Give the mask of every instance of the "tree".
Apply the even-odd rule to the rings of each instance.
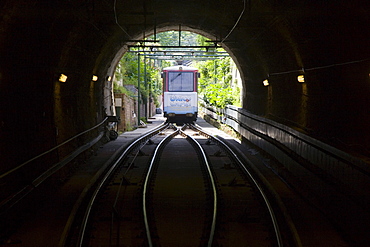
[[[133,85],[137,87],[138,81],[138,56],[134,53],[126,52],[117,66],[115,73],[115,78],[114,87],[115,91],[126,94],[130,96],[134,96],[127,90],[125,90],[124,85]],[[150,63],[148,60],[141,57],[140,62],[140,98],[143,103],[148,102],[149,97],[157,98],[157,96],[161,94],[161,90],[155,89],[156,90],[151,90],[158,81],[159,69],[154,67],[153,63]],[[144,78],[146,78],[146,83],[144,82]]]
[[[156,34],[156,39],[160,41],[160,45],[163,46],[175,46],[179,45],[179,36],[180,32],[178,31],[166,31],[168,32],[164,32]],[[181,45],[188,46],[193,46],[197,44],[198,37],[201,35],[198,35],[198,34],[186,31],[182,31],[181,34],[181,40],[180,38]],[[147,39],[154,39],[154,36],[152,36]]]
[[[211,60],[193,62],[193,66],[198,68],[201,74],[198,89],[199,94],[207,103],[220,108],[224,108],[228,104],[236,104],[240,105],[240,89],[232,82],[231,69],[230,69],[232,61],[230,57],[224,57]],[[159,76],[161,67],[156,68],[153,63],[147,61],[151,59],[145,59],[146,65],[146,75],[144,69],[144,59],[141,57],[140,66],[140,73],[141,77],[140,90],[141,98],[143,102],[147,102],[148,98],[152,97],[155,101],[162,92],[162,85]],[[127,52],[122,58],[117,67],[115,76],[117,83],[114,89],[126,94],[126,92],[122,86],[127,85],[133,85],[137,86],[138,80],[138,56],[134,53]],[[208,45],[206,37],[191,32],[181,31],[181,45],[188,46],[204,46]],[[159,46],[177,46],[179,43],[179,31],[169,31],[156,34],[156,39],[160,41]],[[168,62],[162,61],[162,67],[166,67],[170,65]],[[221,47],[214,51],[224,51]],[[154,39],[154,35],[147,38],[150,40]],[[147,84],[144,84],[144,75],[146,78]]]
[[[230,87],[226,87],[223,85],[219,83],[215,84],[208,84],[203,93],[203,100],[209,104],[213,106],[215,106],[219,108],[225,108],[225,106],[233,103],[234,102],[234,98],[232,94],[232,90]]]
[[[199,81],[198,91],[200,95],[206,103],[219,108],[224,108],[227,104],[240,106],[240,89],[232,82],[231,67],[231,63],[232,61],[230,57],[223,57],[225,58],[214,60],[210,60],[197,62],[195,66],[198,67],[201,74]]]

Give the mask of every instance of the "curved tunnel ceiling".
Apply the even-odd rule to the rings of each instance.
[[[59,59],[57,69],[77,66],[75,58],[76,50],[91,58],[90,62],[95,62],[95,70],[108,63],[126,41],[140,39],[153,32],[154,27],[159,31],[175,29],[182,25],[183,30],[194,31],[218,41],[224,41],[223,44],[236,61],[244,77],[252,75],[260,80],[270,74],[303,68],[310,68],[364,59],[369,54],[368,39],[369,8],[358,1],[336,3],[304,1],[288,1],[281,3],[274,1],[210,1],[198,1],[194,0],[184,1],[152,0],[132,1],[86,1],[53,1],[46,3],[38,1],[29,2],[20,0],[3,2],[3,18],[1,32],[8,37],[8,31],[20,30],[6,41],[14,43],[14,39],[26,40],[31,44],[23,50],[27,52],[36,50],[54,55],[54,59]],[[242,13],[241,20],[230,35],[230,32]],[[337,52],[345,49],[346,53]],[[82,60],[84,67],[87,60]],[[7,44],[13,47],[18,44]]]
[[[118,51],[127,41],[141,39],[145,36],[152,34],[155,28],[157,32],[177,29],[181,25],[182,30],[194,31],[215,40],[223,41],[223,45],[235,60],[245,81],[259,84],[255,90],[265,90],[260,88],[262,79],[272,74],[301,69],[313,69],[329,65],[366,59],[369,53],[367,25],[369,21],[369,13],[365,6],[358,4],[354,1],[350,3],[314,3],[307,1],[289,1],[283,4],[269,1],[174,1],[156,0],[158,1],[113,1],[109,2],[84,1],[79,4],[75,2],[60,16],[61,20],[65,18],[64,14],[71,16],[66,20],[75,20],[70,31],[65,33],[71,40],[67,40],[64,46],[64,50],[69,49],[75,45],[90,52],[100,52],[96,67],[100,68],[109,62]],[[76,43],[78,38],[82,38],[81,43]],[[233,28],[240,16],[237,26]]]
[[[364,130],[369,130],[370,120],[367,109],[362,106],[369,104],[370,85],[369,80],[370,37],[369,33],[370,15],[370,2],[357,0],[351,1],[335,1],[217,0],[189,0],[185,1],[163,0],[57,0],[53,1],[5,0],[0,2],[0,99],[4,116],[12,116],[1,122],[2,129],[11,129],[13,125],[27,119],[30,126],[43,126],[24,131],[28,135],[43,139],[49,146],[53,146],[50,140],[42,136],[55,135],[55,125],[59,126],[57,134],[65,132],[68,137],[72,128],[76,134],[88,128],[102,116],[102,91],[106,82],[105,77],[113,74],[115,66],[125,50],[124,45],[158,31],[177,30],[180,24],[182,30],[195,32],[221,42],[237,64],[244,82],[243,107],[253,113],[275,119],[312,133],[317,136],[339,137],[351,142],[362,142],[363,146],[369,145],[369,134],[363,136]],[[308,83],[304,86],[296,83],[296,75],[303,68],[306,72]],[[69,84],[53,86],[60,73],[68,74]],[[92,74],[98,75],[100,79],[95,85],[90,82]],[[265,88],[261,82],[268,77],[271,87]],[[25,100],[30,107],[24,113]],[[21,132],[16,138],[27,139]],[[24,112],[22,116],[14,115],[14,112]],[[57,143],[64,138],[57,137]],[[348,120],[343,123],[343,116]]]

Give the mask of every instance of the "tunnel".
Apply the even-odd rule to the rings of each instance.
[[[230,1],[214,0],[194,0],[182,1],[160,0],[103,0],[51,0],[5,0],[0,3],[0,119],[1,162],[0,173],[4,174],[31,159],[100,123],[108,115],[112,115],[111,109],[113,100],[109,92],[116,65],[129,46],[155,33],[172,30],[191,31],[205,36],[213,43],[221,46],[230,54],[240,71],[243,85],[242,97],[243,109],[258,116],[278,122],[358,157],[369,162],[370,138],[370,116],[369,111],[370,97],[370,3],[365,1],[320,1],[234,0]],[[39,169],[47,169],[48,164],[58,162],[67,154],[82,144],[83,140],[73,146],[62,148],[43,157]],[[304,75],[304,82],[297,82],[298,75]],[[94,138],[96,134],[90,133],[84,140]],[[65,83],[59,80],[62,74],[67,77]],[[262,85],[267,79],[269,86]]]
[[[231,3],[223,1],[91,1],[3,1],[1,5],[1,69],[0,73],[1,89],[1,130],[3,165],[2,170],[7,170],[27,160],[101,121],[105,114],[104,89],[110,82],[106,79],[112,76],[117,62],[130,44],[156,32],[181,29],[201,34],[222,45],[230,54],[240,70],[243,81],[243,108],[255,114],[278,121],[348,151],[368,156],[370,119],[367,106],[369,102],[369,5],[360,1],[344,2],[289,1],[284,3],[277,1],[235,1]],[[62,83],[57,80],[62,73],[68,76],[67,82]],[[305,83],[297,83],[297,76],[304,73]],[[264,87],[262,83],[267,78],[270,86]],[[92,81],[92,75],[98,75],[98,81]]]

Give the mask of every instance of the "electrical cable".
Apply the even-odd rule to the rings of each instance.
[[[127,33],[127,32],[118,22],[118,20],[116,10],[116,4],[117,0],[114,0],[114,9],[115,21],[116,23],[125,34],[131,39],[133,38]]]
[[[302,72],[300,73],[307,71],[311,71],[328,68],[333,67],[346,65],[350,64],[359,63],[369,60],[370,60],[370,58],[366,58],[366,59],[357,60],[353,61],[340,63],[329,65],[316,67],[310,68],[303,68],[298,70],[294,70],[282,72],[270,73],[269,72],[268,76],[275,75],[279,75],[293,73],[297,73]]]
[[[246,0],[243,0],[243,9],[236,22],[233,27],[227,35],[222,39],[221,43],[222,43],[226,40],[236,27],[237,26],[245,11],[246,5]]]

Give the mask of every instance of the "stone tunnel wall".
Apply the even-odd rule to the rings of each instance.
[[[43,1],[6,0],[0,2],[0,94],[1,120],[0,125],[2,165],[1,171],[5,171],[31,158],[102,121],[105,113],[103,90],[118,61],[117,54],[122,54],[127,45],[156,31],[178,30],[180,23],[182,31],[194,31],[220,43],[231,55],[239,68],[243,82],[243,108],[257,115],[273,119],[316,137],[328,140],[336,140],[348,146],[357,147],[368,154],[370,139],[370,115],[368,110],[370,90],[369,70],[370,66],[369,8],[368,4],[358,0],[348,2],[322,1],[246,1],[247,5],[242,17],[243,1],[169,1],[118,1],[114,7],[114,2],[98,1]],[[306,84],[296,83],[297,70],[305,69]],[[65,83],[57,81],[62,72],[69,77]],[[268,77],[271,86],[265,88],[261,82]],[[92,81],[92,75],[98,75],[98,81]],[[240,22],[233,28],[240,16]]]

